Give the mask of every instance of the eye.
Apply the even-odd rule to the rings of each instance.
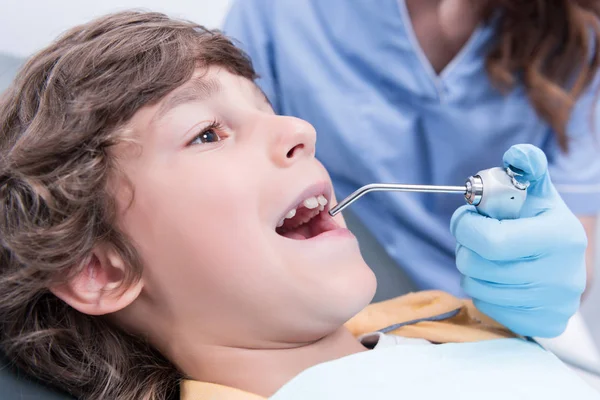
[[[214,122],[204,128],[203,128],[201,132],[190,141],[188,145],[206,144],[219,142],[224,139],[217,133],[221,128],[218,122]]]
[[[216,133],[214,129],[207,129],[202,132],[193,139],[190,143],[190,145],[199,144],[218,142],[222,140],[220,136]]]

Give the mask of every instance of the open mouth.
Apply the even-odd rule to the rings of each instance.
[[[313,238],[327,232],[341,228],[329,214],[329,201],[323,193],[319,195],[307,197],[297,206],[291,209],[279,223],[276,229],[278,234],[287,238],[297,240],[304,240]]]

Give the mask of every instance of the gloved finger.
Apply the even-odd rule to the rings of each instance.
[[[519,144],[513,146],[505,152],[503,157],[504,167],[510,166],[523,172],[523,179],[530,182],[530,186],[528,189],[528,195],[531,196],[544,198],[549,200],[561,198],[551,182],[548,170],[548,162],[546,157],[542,150],[530,144]]]
[[[555,284],[566,290],[570,290],[574,296],[578,296],[585,290],[586,276],[586,270],[582,267],[586,261],[584,252],[578,257],[571,254],[557,254],[551,256],[551,260],[544,258],[531,257],[514,260],[500,261],[490,261],[469,249],[459,244],[456,248],[456,266],[462,275],[479,280],[511,285],[522,285],[536,282],[540,284]]]
[[[456,265],[461,274],[468,277],[480,280],[512,285],[519,284],[526,284],[540,280],[540,273],[545,274],[544,270],[539,272],[538,259],[534,257],[521,260],[501,261],[491,261],[482,257],[473,251],[459,244],[456,246]]]
[[[573,304],[570,304],[557,312],[553,309],[539,308],[532,309],[528,308],[515,308],[498,305],[475,299],[472,301],[477,309],[499,323],[511,329],[514,333],[525,336],[551,338],[559,335],[564,332],[570,316],[575,312],[578,306],[573,310]],[[568,314],[569,310],[573,313]]]
[[[461,282],[461,287],[468,296],[475,299],[489,303],[510,307],[520,308],[524,307],[529,308],[549,307],[554,308],[553,306],[560,307],[564,304],[569,302],[573,297],[570,292],[554,285],[542,285],[535,283],[511,285],[485,281],[464,276]]]
[[[535,257],[548,252],[556,245],[556,241],[560,240],[562,247],[565,240],[571,239],[561,237],[557,229],[561,229],[560,223],[555,216],[550,216],[543,214],[535,217],[501,221],[483,216],[478,213],[471,206],[462,206],[454,213],[451,220],[451,231],[459,244],[470,249],[486,259],[495,261],[510,260],[528,257]],[[580,239],[578,234],[573,236],[572,240]]]

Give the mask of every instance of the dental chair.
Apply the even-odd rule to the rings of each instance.
[[[75,400],[74,398],[36,382],[13,367],[3,354],[0,354],[0,400]]]

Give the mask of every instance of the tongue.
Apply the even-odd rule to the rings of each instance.
[[[310,221],[288,231],[283,233],[283,236],[292,239],[300,240],[304,240],[313,237],[314,235],[312,231],[311,226],[315,219],[310,220]]]

